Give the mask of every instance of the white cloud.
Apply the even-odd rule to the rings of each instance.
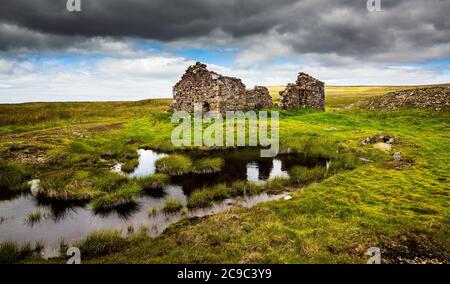
[[[195,62],[181,57],[159,56],[151,56],[151,57],[124,59],[108,59],[100,61],[95,64],[95,69],[103,74],[113,76],[122,76],[125,74],[131,77],[145,77],[149,79],[173,79],[174,76],[181,75],[188,65],[190,65]]]
[[[136,58],[110,58],[101,60],[92,65],[80,62],[73,68],[58,64],[57,61],[39,63],[13,59],[0,59],[0,103],[14,103],[34,101],[91,101],[138,100],[152,98],[170,98],[172,94],[172,87],[178,81],[185,70],[193,61],[182,57],[161,53],[162,54]],[[261,66],[245,66],[227,67],[209,64],[208,68],[224,75],[242,78],[249,89],[255,85],[283,85],[295,81],[298,71],[306,72],[332,85],[397,85],[446,83],[450,82],[450,74],[448,66],[445,72],[438,69],[407,65],[399,65],[385,66],[369,64],[354,64],[330,66],[322,66],[312,60],[301,64],[268,64]]]

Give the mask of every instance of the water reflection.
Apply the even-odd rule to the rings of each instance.
[[[149,235],[156,236],[161,233],[171,224],[185,217],[189,218],[202,217],[222,212],[236,206],[249,207],[261,202],[278,199],[283,196],[272,196],[264,193],[259,195],[226,200],[215,204],[210,208],[205,208],[187,211],[184,215],[180,213],[167,215],[160,211],[167,199],[175,199],[186,206],[188,196],[196,189],[221,183],[230,183],[237,180],[246,180],[259,183],[263,183],[273,177],[287,177],[289,169],[296,165],[311,167],[318,165],[325,166],[326,162],[317,159],[313,160],[296,155],[287,155],[274,158],[261,158],[259,149],[251,150],[233,150],[222,152],[197,152],[185,153],[194,159],[205,157],[220,157],[224,159],[224,165],[221,172],[201,175],[189,175],[172,177],[169,184],[160,190],[151,190],[144,192],[142,196],[134,202],[128,203],[109,211],[93,211],[87,202],[70,203],[64,202],[56,202],[40,198],[35,194],[39,181],[32,181],[32,194],[11,197],[0,203],[0,216],[3,221],[0,225],[0,241],[12,240],[22,242],[30,242],[43,241],[49,245],[46,252],[50,256],[55,254],[60,240],[64,239],[69,243],[84,237],[93,231],[108,229],[120,229],[126,232],[129,225],[137,229],[143,225],[149,228]],[[155,174],[155,161],[167,154],[152,151],[139,149],[139,166],[128,176],[133,177],[140,177]],[[46,212],[40,222],[31,227],[24,224],[27,214],[38,211]],[[116,165],[113,170],[120,171],[120,165]],[[148,214],[151,208],[155,209],[155,214]]]

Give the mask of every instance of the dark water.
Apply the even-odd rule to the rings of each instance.
[[[247,180],[259,183],[265,183],[270,178],[288,176],[289,169],[296,165],[301,165],[310,167],[318,165],[325,166],[326,162],[322,160],[308,160],[296,155],[286,155],[273,158],[260,158],[258,150],[235,150],[226,152],[188,153],[194,158],[207,157],[222,157],[225,163],[221,172],[212,174],[198,175],[189,175],[171,178],[171,182],[163,190],[152,195],[143,195],[133,203],[109,212],[95,212],[86,204],[71,204],[47,202],[36,197],[33,193],[38,185],[36,181],[30,193],[0,201],[0,241],[8,240],[33,243],[42,240],[47,246],[44,252],[46,256],[53,256],[58,254],[58,245],[61,240],[71,243],[86,236],[93,231],[108,229],[119,229],[125,233],[130,225],[137,231],[140,227],[145,226],[151,236],[156,236],[163,232],[169,225],[178,221],[183,218],[202,217],[225,211],[235,206],[250,207],[259,203],[282,198],[286,194],[276,195],[261,194],[254,196],[248,196],[225,200],[209,208],[190,210],[184,214],[165,214],[161,212],[149,216],[149,208],[161,209],[167,199],[177,199],[185,206],[189,194],[195,189],[220,183],[228,183],[238,180]],[[129,176],[135,177],[155,174],[155,161],[166,154],[140,149],[139,154],[139,166]],[[32,224],[25,222],[27,214],[41,210],[44,215],[40,222]],[[113,170],[120,171],[120,165],[116,165]]]

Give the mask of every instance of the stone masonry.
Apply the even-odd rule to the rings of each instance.
[[[295,84],[289,84],[284,90],[280,92],[281,108],[288,110],[295,110],[295,109],[308,107],[317,109],[321,110],[325,110],[325,104],[324,83],[304,73],[299,73],[297,80]]]
[[[254,86],[256,87],[252,90],[247,90],[245,95],[246,99],[246,109],[252,109],[254,110],[265,109],[273,107],[272,99],[267,88],[263,86]]]
[[[252,90],[247,90],[241,79],[223,76],[214,72],[207,70],[206,65],[198,62],[194,65],[189,67],[181,79],[173,88],[173,98],[172,109],[175,111],[184,111],[193,112],[195,104],[200,104],[203,108],[203,112],[212,111],[217,111],[223,113],[227,111],[250,110],[248,109],[256,110],[272,107],[272,100],[267,88],[263,87],[256,87]]]

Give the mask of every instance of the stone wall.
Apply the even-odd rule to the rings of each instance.
[[[272,98],[269,93],[269,91],[266,87],[260,86],[254,86],[256,87],[252,90],[247,90],[246,93],[246,109],[256,110],[263,109],[271,108],[273,107]]]
[[[253,90],[247,90],[241,79],[223,76],[207,69],[205,64],[197,62],[195,65],[189,67],[181,79],[173,88],[173,93],[174,99],[172,105],[173,111],[186,111],[193,112],[195,104],[199,104],[203,107],[203,111],[217,111],[223,113],[227,111],[268,108],[272,106],[272,100],[266,87],[257,87]]]
[[[285,90],[281,91],[280,94],[281,108],[288,110],[295,110],[295,109],[308,107],[317,109],[321,110],[325,110],[325,104],[324,83],[304,73],[299,73],[297,80],[295,84],[288,84]]]

